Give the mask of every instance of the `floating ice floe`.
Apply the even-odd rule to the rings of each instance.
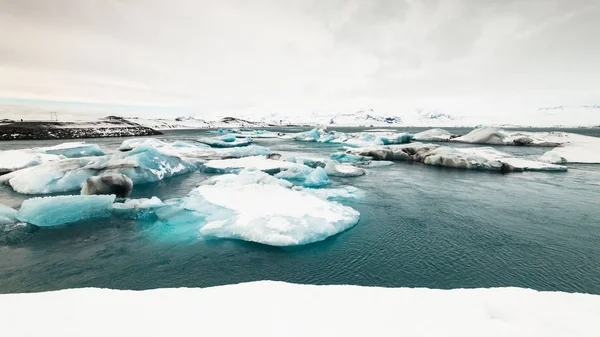
[[[111,217],[112,207],[116,197],[113,195],[78,195],[76,196],[61,196],[34,198],[28,199],[23,202],[17,214],[17,218],[21,221],[36,225],[42,227],[56,226],[96,218]]]
[[[252,142],[252,138],[238,138],[232,134],[228,134],[215,138],[204,137],[198,139],[198,142],[206,144],[212,147],[219,148],[241,147],[250,145]]]
[[[465,135],[450,139],[450,141],[456,142],[476,144],[503,145],[533,146],[550,147],[554,147],[564,143],[569,142],[569,134],[560,132],[534,132],[508,131],[490,127],[486,127],[482,128],[477,128]]]
[[[155,218],[155,210],[166,205],[158,198],[154,196],[153,198],[126,199],[124,202],[117,202],[113,204],[113,213],[121,217],[133,219],[142,219]]]
[[[70,143],[65,143],[54,146],[26,149],[0,151],[0,174],[3,174],[38,165],[67,158],[75,158],[91,156],[101,156],[105,153],[95,144],[87,144],[83,142],[74,142]]]
[[[352,149],[346,151],[351,154],[370,157],[375,160],[410,161],[415,161],[434,166],[441,166],[468,169],[476,169],[506,172],[517,171],[566,171],[567,167],[530,160],[512,157],[508,154],[489,147],[471,148],[455,148],[430,144],[417,143],[410,143],[412,144]]]
[[[331,160],[326,163],[325,170],[328,176],[343,177],[355,177],[363,175],[367,172],[363,169],[358,167],[351,166],[353,165],[342,164],[333,160]]]
[[[137,147],[143,146],[150,147],[159,148],[167,144],[167,143],[155,138],[132,138],[124,140],[118,149],[120,151],[130,151]]]
[[[252,157],[235,158],[229,159],[211,160],[204,164],[203,171],[211,173],[226,173],[238,171],[247,168],[252,168],[272,174],[288,169],[302,167],[306,167],[306,166],[286,161],[269,159],[264,156],[250,156]]]
[[[336,188],[305,188],[300,186],[296,186],[291,189],[296,191],[300,191],[311,194],[322,199],[329,200],[340,201],[356,199],[360,199],[364,198],[364,192],[357,188],[352,186],[347,186]]]
[[[385,133],[373,132],[364,132],[356,134],[347,134],[342,132],[328,131],[323,128],[316,128],[309,131],[298,133],[290,137],[295,140],[302,141],[328,143],[337,143],[355,147],[379,145],[383,145],[407,143],[412,139],[412,135],[408,133],[399,133],[389,132]]]
[[[295,163],[303,165],[305,165],[312,168],[321,167],[325,167],[327,159],[318,157],[314,157],[303,155],[291,155],[293,156],[289,156],[285,157],[285,160]]]
[[[453,138],[458,137],[443,129],[435,128],[437,129],[432,129],[421,132],[414,134],[413,139],[417,141],[435,141],[439,142],[448,141]]]
[[[94,156],[101,156],[105,155],[104,150],[103,152],[97,144],[90,144],[83,142],[71,142],[67,143],[64,143],[53,146],[48,147],[44,147],[36,149],[36,150],[47,154],[60,155],[64,156],[68,158],[76,158]]]
[[[266,173],[244,170],[235,178],[231,175],[224,179],[199,186],[177,202],[172,202],[159,210],[157,214],[162,221],[171,226],[186,225],[197,225],[200,229],[200,234],[207,237],[228,238],[250,241],[276,246],[287,246],[307,244],[325,239],[355,225],[359,219],[359,213],[351,208],[315,196],[308,192],[292,190],[268,178]]]
[[[318,166],[316,169],[301,165],[293,167],[289,168],[280,172],[275,175],[276,178],[284,179],[298,185],[309,187],[322,187],[327,185],[330,183],[326,173],[324,169]]]
[[[281,136],[277,133],[264,130],[255,130],[251,131],[243,131],[238,134],[236,134],[236,137],[241,138],[278,138]]]
[[[545,153],[540,159],[541,161],[558,164],[571,163],[578,163],[595,164],[600,163],[600,138],[573,134],[568,134],[569,142],[561,145]]]
[[[198,168],[196,164],[174,156],[167,155],[153,148],[142,146],[128,152],[121,152],[98,157],[91,157],[68,159],[48,163],[9,173],[0,177],[0,183],[10,184],[15,191],[25,194],[44,194],[80,190],[87,179],[93,176],[116,174],[120,173],[126,175],[136,184],[155,182],[163,179],[193,171]]]

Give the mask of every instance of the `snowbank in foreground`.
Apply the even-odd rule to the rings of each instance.
[[[42,293],[0,295],[0,317],[11,324],[0,324],[1,336],[99,336],[189,336],[199,334],[210,336],[474,336],[546,337],[559,336],[597,336],[600,329],[600,296],[551,292],[545,292],[516,288],[438,290],[398,288],[375,288],[352,286],[316,286],[264,281],[201,289],[196,288],[162,289],[143,291],[125,291],[89,288]],[[35,325],[31,322],[33,312],[44,313],[35,316]]]

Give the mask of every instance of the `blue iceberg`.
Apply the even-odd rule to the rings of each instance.
[[[21,221],[43,227],[57,226],[95,218],[103,218],[110,217],[112,213],[112,206],[116,197],[113,195],[93,195],[87,196],[80,195],[76,196],[62,196],[35,198],[25,200],[17,214],[17,218]]]

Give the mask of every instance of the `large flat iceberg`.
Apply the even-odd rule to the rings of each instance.
[[[492,127],[485,127],[483,128],[477,128],[465,135],[450,139],[450,141],[475,144],[504,145],[531,146],[554,147],[569,142],[570,134],[559,132],[534,132],[508,131]]]
[[[354,226],[359,221],[359,213],[351,208],[319,198],[308,192],[293,190],[267,177],[266,173],[244,170],[237,176],[229,175],[225,180],[212,180],[210,184],[202,185],[193,190],[185,197],[162,208],[157,214],[161,220],[172,226],[197,225],[202,236],[210,237],[238,239],[276,246],[302,245],[322,240]]]
[[[462,148],[456,148],[431,144],[425,144],[416,142],[404,145],[396,145],[384,147],[375,147],[352,149],[346,150],[350,154],[360,156],[367,156],[376,160],[409,161],[414,161],[423,163],[427,165],[449,167],[465,169],[472,169],[496,171],[502,172],[523,171],[566,171],[568,167],[515,157],[490,147]]]
[[[116,197],[113,195],[78,195],[76,196],[62,196],[33,198],[25,200],[22,205],[17,214],[17,218],[21,221],[43,227],[56,226],[96,218],[111,217],[112,205]]]
[[[212,173],[227,173],[241,170],[247,168],[252,168],[271,173],[275,173],[292,168],[305,167],[306,166],[288,161],[277,160],[269,159],[263,156],[250,156],[252,157],[235,158],[231,159],[211,160],[204,164],[204,171]]]
[[[569,142],[561,145],[545,153],[539,160],[550,163],[562,164],[567,163],[577,163],[596,164],[600,163],[600,138],[573,134],[569,134]]]
[[[349,133],[330,131],[324,128],[316,128],[309,131],[303,132],[288,136],[295,140],[300,141],[340,144],[355,147],[381,145],[400,144],[410,142],[412,138],[412,134],[408,133],[386,132],[371,132]]]
[[[600,330],[600,295],[554,292],[544,292],[519,288],[466,289],[441,290],[418,288],[385,288],[344,285],[305,285],[268,281],[257,282],[206,288],[184,288],[137,291],[90,288],[62,290],[53,292],[0,295],[0,315],[7,323],[0,327],[3,336],[44,336],[79,337],[83,335],[90,337],[123,336],[185,336],[197,334],[198,329],[210,337],[233,336],[265,336],[288,337],[325,336],[426,336],[469,337],[597,337]],[[33,309],[44,314],[36,316],[34,324],[30,321]]]

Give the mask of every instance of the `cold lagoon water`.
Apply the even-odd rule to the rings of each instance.
[[[0,293],[30,292],[79,287],[104,287],[120,289],[145,289],[171,287],[202,287],[259,280],[273,280],[312,284],[346,284],[393,287],[463,288],[512,286],[537,289],[600,294],[600,165],[568,164],[569,172],[517,172],[509,174],[428,166],[420,163],[396,162],[392,166],[368,168],[366,175],[351,178],[331,177],[332,187],[353,186],[364,192],[364,198],[341,202],[360,212],[360,220],[354,227],[319,242],[295,247],[277,247],[231,239],[200,239],[195,231],[174,231],[157,226],[153,221],[127,220],[116,217],[86,221],[71,225],[38,229],[19,243],[0,243]],[[134,187],[131,198],[182,198],[203,181],[217,175],[198,171]],[[327,157],[340,148],[340,144],[322,144],[281,139],[255,138],[254,143],[280,153],[290,152]],[[0,204],[17,208],[32,195],[17,194],[9,185],[0,185]],[[157,139],[189,141],[212,135],[206,130],[169,131]],[[66,141],[1,141],[0,150],[50,146]],[[540,156],[549,148],[494,146],[499,150],[519,156]],[[124,138],[88,139],[107,152],[116,151]],[[563,131],[600,137],[600,129],[572,129]],[[449,129],[454,134],[466,134],[470,129]],[[455,147],[474,146],[470,144],[443,143]],[[282,129],[274,131],[297,132],[305,129]],[[425,129],[400,129],[414,133]],[[338,131],[353,132],[358,130],[346,128]]]

